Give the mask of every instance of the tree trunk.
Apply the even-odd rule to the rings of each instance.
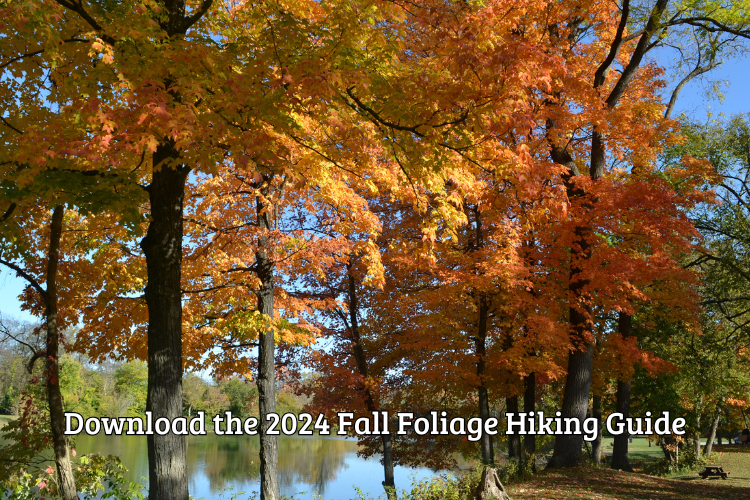
[[[676,440],[671,434],[666,436],[661,436],[659,443],[667,461],[673,464],[677,464],[678,458],[679,444]],[[674,450],[669,449],[670,447],[674,447]]]
[[[717,412],[715,418],[713,419],[709,434],[705,448],[705,456],[710,456],[712,452],[712,448],[717,435],[717,431],[721,416],[721,410],[717,408]],[[719,438],[719,444],[721,444],[721,440]]]
[[[632,468],[629,462],[629,436],[625,433],[614,436],[614,444],[611,464],[611,468],[619,470],[632,471]],[[628,381],[618,380],[616,400],[616,412],[623,414],[624,418],[629,418],[631,383]]]
[[[700,442],[701,436],[701,419],[703,404],[703,395],[699,396],[699,401],[696,407],[696,424],[695,431],[693,436],[694,456],[697,461],[701,458],[701,446]]]
[[[621,470],[632,471],[628,455],[628,435],[624,433],[614,437],[614,446],[611,464],[611,468]],[[621,413],[624,418],[629,418],[631,385],[630,381],[618,380],[616,399],[616,412]],[[620,312],[618,318],[618,330],[622,337],[626,338],[630,336],[632,332],[632,318],[630,315]]]
[[[572,352],[569,357],[568,370],[564,392],[561,416],[565,418],[577,418],[583,424],[588,408],[588,398],[590,389],[593,353],[593,345],[589,344],[580,349]],[[572,467],[580,463],[583,435],[557,435],[555,439],[553,455],[546,468]]]
[[[395,486],[394,473],[393,453],[392,446],[392,436],[389,434],[383,434],[381,438],[383,446],[383,456],[384,478],[383,485],[387,495],[388,499],[396,499],[397,497]]]
[[[579,277],[582,273],[581,262],[590,257],[590,246],[587,240],[588,229],[580,226],[575,230],[576,236],[572,259],[569,288],[575,298],[570,308],[570,320],[572,349],[569,355],[567,376],[564,390],[561,414],[563,418],[577,418],[582,426],[587,414],[593,364],[594,347],[589,338],[593,330],[591,307],[585,303],[584,289],[588,281]],[[583,435],[557,435],[555,439],[553,455],[546,468],[572,467],[580,464]]]
[[[145,290],[145,298],[149,311],[148,334],[148,377],[147,410],[151,412],[154,421],[161,418],[173,419],[182,416],[182,341],[181,276],[184,186],[189,169],[179,163],[179,154],[170,143],[159,145],[153,155],[154,170],[151,183],[148,189],[151,208],[151,220],[146,235],[140,243],[146,259],[148,281]],[[149,462],[149,500],[188,500],[188,484],[186,472],[186,453],[184,437],[170,433],[163,435],[154,434],[147,437]]]
[[[59,248],[65,210],[63,206],[58,205],[53,210],[50,228],[50,238],[46,278],[46,328],[47,332],[46,345],[46,376],[51,429],[55,460],[59,481],[60,494],[63,500],[78,500],[67,441],[64,433],[65,429],[65,424],[63,404],[59,381],[59,340],[57,290],[57,271],[59,259]]]
[[[569,170],[562,176],[569,199],[581,201],[582,218],[575,229],[571,254],[570,279],[569,291],[571,292],[570,319],[572,350],[570,355],[562,408],[562,417],[582,420],[586,414],[591,381],[593,347],[589,341],[592,328],[590,298],[586,288],[590,282],[585,278],[585,262],[591,258],[592,252],[590,241],[593,236],[591,228],[586,226],[586,212],[593,213],[596,209],[596,199],[590,197],[579,183],[573,182],[573,177],[580,176],[578,165],[570,153],[556,144],[556,140],[550,140],[550,155],[554,162],[565,166]],[[651,44],[651,37],[656,31],[669,0],[657,0],[650,13],[644,31],[623,70],[604,101],[609,109],[614,109],[629,86]],[[577,465],[580,461],[582,436],[556,436],[554,453],[547,467],[564,467]],[[589,176],[592,183],[604,176],[606,157],[605,134],[593,123],[590,155]],[[597,67],[592,88],[596,90],[607,82],[606,74],[617,57],[608,57]],[[616,55],[622,42],[622,30],[614,37],[609,54]],[[547,132],[554,130],[554,121],[547,121]],[[624,10],[621,15],[628,16]]]
[[[535,412],[535,392],[536,386],[535,377],[535,373],[531,372],[524,379],[524,413]],[[531,434],[524,435],[524,450],[527,456],[531,457],[535,455],[536,451],[536,436]],[[536,472],[535,461],[531,461],[531,467],[532,471]]]
[[[360,375],[363,377],[363,381],[368,378],[368,366],[358,326],[358,317],[359,313],[357,292],[355,278],[353,274],[353,264],[351,260],[347,266],[348,288],[348,297],[350,328],[353,355]],[[392,435],[386,434],[381,436],[383,451],[384,480],[382,484],[389,499],[396,499],[392,443]],[[364,384],[362,388],[365,402],[368,411],[373,412],[380,410],[369,388]]]
[[[517,433],[508,436],[508,457],[511,458],[521,459],[521,436]],[[519,412],[519,404],[517,395],[512,397],[506,398],[507,413],[513,413],[517,416]]]
[[[267,434],[270,423],[266,416],[275,412],[276,407],[275,396],[275,347],[273,323],[274,313],[274,263],[270,255],[271,249],[269,232],[272,228],[272,208],[266,198],[270,191],[271,176],[264,176],[256,206],[258,225],[261,232],[258,241],[258,248],[255,255],[258,275],[262,285],[257,293],[259,311],[268,323],[260,333],[258,355],[258,376],[257,385],[259,393],[260,429],[260,471],[261,479],[260,496],[261,500],[278,500],[280,496],[278,477],[278,453],[277,436]]]
[[[595,394],[593,397],[592,416],[597,422],[598,433],[595,439],[592,443],[592,461],[596,464],[601,464],[602,458],[602,424],[601,401],[601,397]]]
[[[181,155],[168,131],[161,131],[164,136],[152,156],[153,168],[152,181],[148,188],[151,212],[151,219],[146,235],[140,243],[146,259],[148,281],[144,294],[149,314],[148,327],[148,382],[146,410],[151,412],[154,421],[162,417],[171,420],[182,416],[182,377],[183,373],[182,340],[181,277],[184,187],[190,168],[181,162]],[[162,436],[157,434],[147,436],[149,463],[149,500],[189,500],[188,488],[185,438],[171,433]],[[169,38],[183,35],[195,19],[186,18],[186,0],[167,0],[162,4],[164,9],[158,23]],[[174,103],[181,103],[181,97],[172,87],[168,70],[164,69],[164,87]]]
[[[475,349],[477,357],[477,375],[479,380],[478,395],[479,415],[483,427],[490,416],[488,392],[485,384],[486,358],[486,346],[487,324],[489,312],[489,307],[485,298],[480,296],[478,331],[475,344]],[[488,433],[483,432],[480,439],[481,459],[483,464],[491,465],[494,464],[494,452],[491,437]]]

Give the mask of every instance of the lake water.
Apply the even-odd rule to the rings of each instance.
[[[314,437],[279,437],[279,481],[282,495],[294,495],[299,499],[312,499],[314,493],[326,500],[346,500],[358,498],[354,486],[358,487],[370,498],[384,497],[382,484],[383,470],[379,456],[365,460],[357,456],[357,445],[355,440]],[[255,436],[218,436],[210,434],[205,436],[187,436],[187,461],[190,493],[193,498],[207,500],[230,500],[235,493],[244,492],[236,500],[246,500],[259,489],[259,438]],[[102,434],[95,436],[80,435],[76,439],[77,454],[98,453],[118,456],[129,470],[128,479],[146,485],[148,476],[148,459],[145,436],[106,436]],[[394,473],[397,490],[409,489],[413,481],[435,476],[436,472],[430,469],[420,468],[415,469],[396,466]]]

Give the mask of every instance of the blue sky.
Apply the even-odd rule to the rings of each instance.
[[[693,82],[684,88],[673,114],[675,118],[684,113],[694,120],[704,120],[710,115],[717,115],[722,114],[729,116],[734,114],[750,112],[750,58],[746,57],[742,60],[731,60],[712,72],[709,77],[710,81],[721,80],[727,81],[727,85],[721,87],[722,92],[725,96],[722,103],[705,91],[711,87],[707,79]],[[5,317],[9,317],[21,320],[34,321],[33,317],[20,309],[19,295],[23,289],[24,281],[3,269],[0,273],[0,314]]]
[[[692,119],[700,120],[706,117],[709,113],[715,116],[721,113],[727,116],[735,114],[750,112],[750,56],[743,59],[729,61],[710,73],[709,77],[692,83],[684,88],[676,106],[673,117],[677,118],[682,111]],[[720,89],[725,97],[722,103],[714,98],[709,99],[710,95],[706,90],[712,87],[707,83],[708,79],[712,81],[721,80],[727,81],[727,85],[722,85]]]

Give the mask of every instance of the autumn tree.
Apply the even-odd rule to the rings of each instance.
[[[310,135],[292,114],[328,116],[319,97],[336,77],[319,79],[330,72],[337,53],[349,57],[342,39],[353,44],[372,28],[367,21],[375,10],[351,11],[340,17],[330,15],[338,5],[285,3],[212,8],[211,0],[192,6],[181,0],[132,8],[68,2],[24,3],[12,12],[15,24],[7,26],[7,66],[26,64],[51,72],[62,97],[60,110],[88,125],[87,138],[63,149],[58,127],[40,123],[38,129],[48,136],[48,151],[71,160],[106,154],[110,162],[117,156],[125,170],[138,174],[150,199],[148,231],[140,246],[145,256],[147,282],[144,295],[148,310],[149,409],[157,417],[175,418],[181,414],[182,336],[181,287],[184,187],[191,172],[209,172],[228,155],[242,167],[250,160],[259,176],[256,199],[258,225],[271,231],[270,190],[288,167],[279,131],[285,131],[305,142]],[[184,479],[184,439],[174,435],[149,437],[150,498],[187,498],[187,483]],[[260,373],[264,411],[273,411],[273,330],[269,328],[260,336]],[[263,285],[257,306],[269,321],[273,317],[272,292],[272,268],[262,234],[256,257]],[[274,438],[263,433],[263,498],[276,498]],[[30,143],[29,156],[38,155],[39,148]],[[35,29],[51,19],[43,32]]]
[[[605,43],[599,43],[593,66],[587,54],[588,67],[594,72],[574,71],[567,74],[576,80],[577,96],[558,90],[551,95],[551,102],[575,104],[584,112],[569,114],[550,115],[547,125],[552,161],[569,169],[563,177],[574,212],[580,221],[572,227],[570,282],[571,297],[570,322],[574,348],[571,352],[562,411],[563,417],[584,418],[588,404],[592,364],[591,323],[592,280],[588,276],[594,253],[595,241],[590,223],[584,221],[602,211],[596,186],[608,175],[607,164],[628,156],[627,151],[640,152],[628,160],[633,166],[632,174],[643,175],[646,165],[653,162],[659,142],[653,132],[660,129],[658,114],[646,128],[647,117],[641,110],[638,123],[632,121],[625,127],[624,113],[633,106],[654,106],[659,101],[654,93],[653,66],[645,63],[645,55],[660,44],[672,27],[680,25],[698,25],[708,32],[731,32],[742,37],[744,20],[730,18],[728,11],[718,11],[710,15],[700,14],[700,5],[672,5],[666,0],[662,0],[651,6],[632,5],[627,1],[615,8],[589,5],[563,27],[556,26],[550,33],[559,48],[569,49],[567,63],[572,70],[578,53],[587,46],[588,37],[579,37],[586,32]],[[555,451],[549,466],[569,466],[579,462],[581,437],[563,436],[556,440]],[[588,174],[582,174],[578,162],[589,163]],[[576,152],[576,145],[588,144],[585,151]],[[626,130],[630,134],[626,137],[617,132]],[[618,73],[613,77],[612,68],[619,68]],[[627,145],[642,141],[641,146]],[[576,133],[585,130],[586,137]],[[571,81],[566,88],[575,86]]]
[[[48,226],[48,247],[45,257],[47,263],[44,275],[44,285],[23,267],[13,262],[15,255],[2,255],[0,263],[14,271],[19,276],[25,279],[30,287],[38,294],[40,300],[44,305],[44,315],[46,335],[46,341],[44,349],[35,353],[29,362],[29,366],[33,367],[35,359],[41,358],[46,361],[45,371],[47,398],[49,406],[52,440],[61,496],[66,500],[78,499],[72,470],[70,452],[64,432],[63,403],[60,387],[60,373],[59,360],[60,332],[65,320],[59,317],[58,268],[60,261],[60,247],[63,229],[65,209],[64,205],[55,205],[48,219],[42,215],[43,224]]]

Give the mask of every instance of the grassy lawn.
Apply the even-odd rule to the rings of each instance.
[[[725,471],[729,471],[729,479],[724,481],[720,480],[718,481],[729,485],[743,486],[748,488],[747,498],[750,498],[750,446],[726,445],[714,446],[714,451],[709,461],[711,465],[721,465]],[[682,474],[674,476],[676,479],[693,481],[697,474]],[[697,481],[703,481],[699,477]],[[716,481],[710,479],[706,481]]]
[[[682,473],[668,478],[656,477],[638,473],[628,473],[602,468],[582,467],[566,470],[543,471],[525,482],[507,486],[509,493],[514,500],[682,500],[715,499],[719,500],[750,499],[750,446],[739,446],[726,445],[714,447],[714,454],[710,464],[722,465],[725,471],[729,472],[729,480],[715,479],[704,480],[698,476],[698,471]],[[636,462],[638,456],[646,460],[659,458],[660,449],[656,447],[648,448],[647,443],[637,443],[634,439],[631,461]]]
[[[664,458],[664,455],[660,447],[654,442],[650,448],[646,437],[634,437],[633,442],[628,445],[629,458],[632,463],[637,465],[640,462],[656,460],[660,460]],[[607,453],[612,454],[614,437],[604,437],[602,447],[606,455]]]

